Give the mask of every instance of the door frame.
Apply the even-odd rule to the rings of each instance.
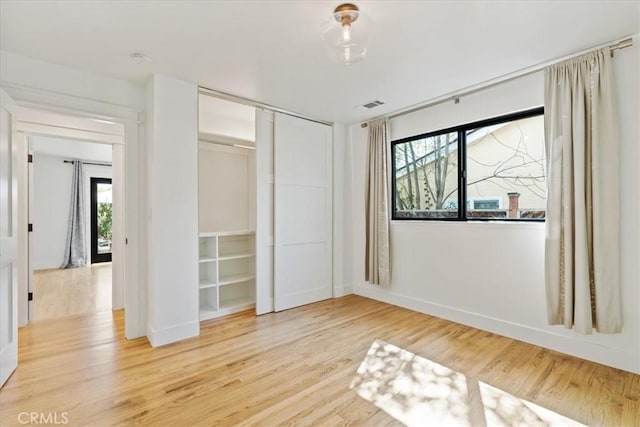
[[[112,185],[112,179],[110,178],[90,177],[90,222],[91,220],[90,229],[90,254],[91,264],[105,262],[112,262],[112,252],[101,254],[98,251],[98,214],[97,210],[98,206],[97,193],[97,188],[99,184],[107,184]]]
[[[146,234],[144,227],[140,227],[140,212],[145,210],[146,202],[138,197],[139,191],[138,184],[147,173],[138,166],[138,138],[142,123],[142,114],[131,108],[68,95],[3,83],[2,87],[19,105],[19,120],[23,127],[18,147],[20,156],[26,157],[26,134],[51,134],[68,137],[71,130],[89,131],[79,136],[75,133],[75,139],[93,140],[100,138],[99,142],[112,144],[114,149],[113,178],[120,177],[121,183],[118,196],[121,201],[119,214],[114,216],[114,223],[118,220],[122,229],[119,240],[112,243],[120,250],[114,256],[114,265],[113,278],[121,284],[113,296],[125,309],[125,338],[130,339],[146,336],[146,270],[140,267]],[[19,243],[19,255],[24,264],[19,273],[19,325],[23,326],[28,322],[27,312],[28,267],[25,261],[28,255],[27,220],[27,166],[26,162],[18,162],[19,184]],[[58,117],[68,120],[67,125],[62,127],[49,120]],[[121,128],[120,135],[113,135],[114,124]]]
[[[44,136],[64,138],[70,141],[87,142],[107,144],[112,147],[113,155],[113,177],[115,181],[113,199],[114,203],[112,252],[114,253],[114,261],[112,265],[112,310],[126,308],[123,297],[125,285],[123,262],[124,242],[124,225],[123,220],[124,202],[123,198],[124,180],[122,164],[124,160],[124,125],[95,120],[73,115],[55,113],[50,111],[37,109],[30,107],[17,107],[16,112],[16,133],[22,137],[18,138],[19,156],[24,161],[18,162],[28,166],[24,152],[28,147],[28,142],[32,136]],[[28,259],[27,272],[19,272],[19,277],[26,278],[26,282],[19,285],[23,288],[26,286],[30,288],[33,281],[31,264],[32,260]],[[31,240],[28,231],[22,232],[18,223],[18,233],[20,239],[26,242]],[[28,180],[28,172],[19,172],[19,180]],[[18,198],[28,198],[27,192],[19,193]],[[32,254],[31,250],[27,249],[26,257]],[[19,207],[27,204],[19,200]],[[20,218],[29,216],[18,213]],[[37,230],[38,224],[33,224],[33,228]],[[29,315],[34,314],[29,310]],[[21,313],[20,317],[25,318]]]

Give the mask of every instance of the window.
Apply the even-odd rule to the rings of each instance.
[[[407,138],[392,142],[393,180],[393,219],[442,219],[461,220],[484,219],[523,220],[543,219],[545,215],[546,193],[543,108],[518,113]]]
[[[90,177],[91,193],[91,263],[108,262],[112,261],[112,252],[111,248],[112,244],[112,180],[109,178],[100,178]]]

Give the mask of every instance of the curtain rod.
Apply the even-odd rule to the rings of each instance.
[[[106,166],[111,167],[112,165],[113,164],[107,163],[102,163],[90,162],[86,162],[82,161],[83,164],[89,165]],[[75,160],[63,160],[64,163],[68,163],[73,164],[75,163]]]
[[[632,36],[615,42],[610,42],[584,50],[563,57],[548,61],[515,71],[456,91],[451,92],[422,103],[394,112],[387,116],[381,116],[368,120],[371,121],[385,117],[390,119],[427,108],[452,100],[457,104],[460,100],[460,97],[469,95],[489,88],[504,83],[538,72],[547,67],[578,56],[606,47],[610,48],[612,57],[615,50],[622,49],[633,46],[633,38],[636,34]],[[362,128],[368,127],[368,122],[365,122],[360,124]]]

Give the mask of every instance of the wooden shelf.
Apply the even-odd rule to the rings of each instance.
[[[200,258],[199,256],[200,273],[199,287],[200,309],[199,316],[200,320],[207,320],[255,307],[255,300],[252,282],[255,278],[255,250],[254,243],[255,239],[253,230],[239,230],[237,231],[209,232],[199,234]]]
[[[214,318],[218,316],[219,316],[219,311],[210,306],[200,306],[200,310],[199,315],[200,320],[206,320]]]
[[[219,236],[217,237],[230,236],[251,235],[255,233],[255,230],[238,230],[236,231],[227,231],[207,232],[203,232],[199,233],[199,237],[214,237]]]
[[[199,318],[201,321],[208,320],[223,316],[237,312],[251,309],[255,307],[254,299],[246,297],[247,298],[236,298],[225,301],[223,301],[218,311],[210,307],[200,307],[200,311]]]
[[[217,286],[217,285],[214,281],[210,280],[201,280],[199,283],[199,289],[205,289]]]
[[[220,310],[237,310],[248,309],[254,306],[255,302],[253,298],[247,297],[242,297],[240,298],[235,298],[221,301],[220,306]]]
[[[250,258],[256,256],[252,253],[231,253],[227,254],[220,254],[218,259],[221,261],[237,259]]]
[[[244,282],[254,279],[255,279],[255,275],[253,274],[241,274],[237,275],[223,277],[220,277],[220,279],[218,285],[221,286]]]

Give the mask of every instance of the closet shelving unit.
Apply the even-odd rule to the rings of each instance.
[[[200,320],[206,320],[255,307],[255,232],[251,230],[241,230],[239,231],[209,232],[199,234],[199,272]]]

